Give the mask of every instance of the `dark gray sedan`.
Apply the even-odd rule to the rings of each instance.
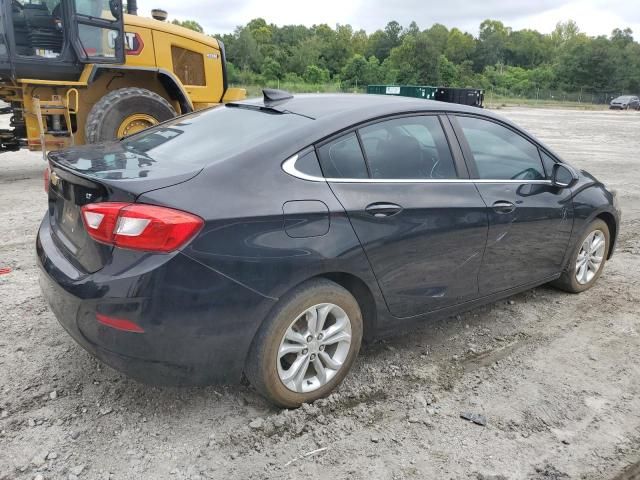
[[[47,184],[49,204],[37,238],[42,290],[61,324],[78,343],[106,363],[142,381],[158,383],[234,383],[245,375],[258,390],[278,405],[291,407],[326,396],[340,384],[355,360],[362,341],[390,334],[437,317],[448,316],[549,282],[574,294],[592,288],[615,249],[620,215],[614,194],[590,174],[571,167],[548,147],[507,120],[486,110],[438,102],[372,95],[291,95],[273,90],[262,99],[249,100],[183,116],[117,142],[76,148],[50,154]]]

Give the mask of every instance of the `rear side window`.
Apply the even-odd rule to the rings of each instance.
[[[545,174],[537,147],[522,136],[507,128],[494,122],[472,117],[456,117],[462,129],[473,155],[480,179],[502,180],[540,180],[545,179]]]
[[[456,178],[456,172],[453,159],[443,129],[437,116],[417,116],[392,119],[362,128],[360,133],[372,179],[445,179]]]
[[[315,177],[322,177],[322,171],[321,171],[317,156],[314,150],[312,150],[305,154],[300,155],[295,163],[295,168],[301,173]]]
[[[368,178],[368,174],[363,154],[357,137],[354,133],[350,133],[322,146],[318,150],[319,158],[323,173],[326,178],[346,178],[359,179]]]

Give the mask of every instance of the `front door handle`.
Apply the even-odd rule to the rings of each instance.
[[[504,214],[512,213],[516,208],[516,206],[514,203],[507,201],[496,201],[492,206],[493,210],[497,213]]]
[[[367,213],[375,217],[390,217],[400,213],[403,209],[402,207],[396,204],[390,203],[381,203],[374,203],[369,205],[364,209]]]

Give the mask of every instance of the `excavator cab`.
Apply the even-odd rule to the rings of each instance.
[[[127,0],[125,15],[122,0],[0,0],[0,101],[0,114],[4,114],[10,128],[0,128],[0,151],[13,151],[25,147],[33,151],[51,151],[89,143],[97,143],[125,137],[179,115],[246,97],[245,89],[229,87],[227,82],[224,44],[215,38],[166,22],[166,13],[149,18],[137,16],[137,0]]]
[[[125,62],[124,32],[122,0],[0,0],[0,78],[14,80],[28,78],[66,80],[77,78],[86,63],[113,64],[121,64]]]

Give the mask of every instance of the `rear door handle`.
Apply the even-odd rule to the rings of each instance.
[[[375,217],[390,217],[395,215],[401,212],[403,208],[397,204],[380,202],[371,204],[365,207],[365,211],[369,214]]]
[[[516,209],[516,205],[514,203],[507,201],[496,201],[492,206],[493,210],[498,213],[502,214],[506,214],[511,213]]]

